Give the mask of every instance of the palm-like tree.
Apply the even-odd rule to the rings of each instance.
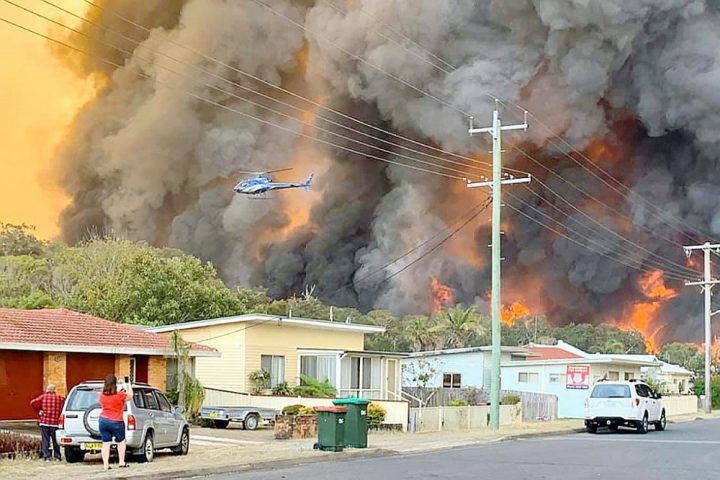
[[[442,344],[439,325],[432,318],[422,315],[412,315],[404,318],[404,334],[413,347],[413,351],[422,351],[431,350],[439,348]]]
[[[445,334],[446,344],[451,347],[460,348],[468,344],[471,339],[474,335],[481,335],[484,329],[480,323],[479,318],[474,307],[464,308],[459,304],[454,307],[444,311],[441,325],[441,331]]]

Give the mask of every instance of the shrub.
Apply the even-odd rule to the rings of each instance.
[[[469,405],[467,401],[463,399],[452,399],[454,400],[450,400],[447,404],[447,406],[454,407],[465,406]]]
[[[40,439],[30,435],[19,434],[14,432],[4,431],[0,433],[0,454],[34,454],[40,451],[41,445]]]
[[[283,408],[282,410],[282,414],[285,415],[298,415],[300,410],[306,408],[308,408],[303,405],[299,404],[293,404],[295,405],[290,405]]]
[[[316,413],[313,407],[308,407],[304,406],[298,410],[297,416],[298,415],[315,415]]]
[[[336,389],[330,384],[328,380],[321,382],[313,378],[301,374],[301,385],[294,388],[293,391],[293,395],[302,396],[326,398],[334,398],[336,395]]]
[[[720,376],[713,376],[711,380],[711,388],[712,408],[720,408]],[[704,378],[699,377],[693,381],[694,385],[693,388],[695,394],[699,397],[704,395],[705,391],[704,382]]]
[[[272,389],[272,391],[273,395],[284,396],[289,396],[292,394],[292,390],[289,386],[287,382],[282,382],[278,384]]]
[[[253,383],[256,394],[268,388],[270,384],[271,376],[269,371],[262,369],[250,373],[249,378],[252,383]]]
[[[520,404],[521,400],[519,396],[514,394],[509,394],[504,396],[501,400],[501,405],[515,405]]]
[[[179,393],[176,387],[165,392],[165,395],[172,405],[178,405]]]
[[[368,415],[368,424],[369,428],[373,429],[377,429],[382,424],[385,419],[387,411],[380,405],[376,403],[370,403],[368,406],[367,417]]]

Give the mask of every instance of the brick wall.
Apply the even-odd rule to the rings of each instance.
[[[155,356],[150,356],[148,363],[148,383],[151,385],[164,391],[166,388],[166,367],[167,363],[165,357]]]
[[[45,352],[43,355],[43,387],[45,388],[50,384],[55,384],[58,395],[67,396],[66,363],[66,353],[62,352]]]
[[[130,355],[115,355],[115,369],[114,373],[119,381],[123,381],[123,378],[130,375]]]

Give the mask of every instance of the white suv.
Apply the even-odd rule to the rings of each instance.
[[[612,430],[616,430],[620,426],[626,426],[637,428],[638,432],[643,434],[648,432],[650,424],[654,425],[656,431],[663,431],[666,427],[666,414],[660,394],[652,390],[650,386],[642,382],[632,380],[628,381],[600,381],[594,385],[589,397],[585,400],[585,425],[588,432],[595,433],[600,426],[606,426]]]

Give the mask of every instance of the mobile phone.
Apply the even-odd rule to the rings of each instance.
[[[125,384],[129,384],[130,381],[129,376],[124,376],[124,382]]]

